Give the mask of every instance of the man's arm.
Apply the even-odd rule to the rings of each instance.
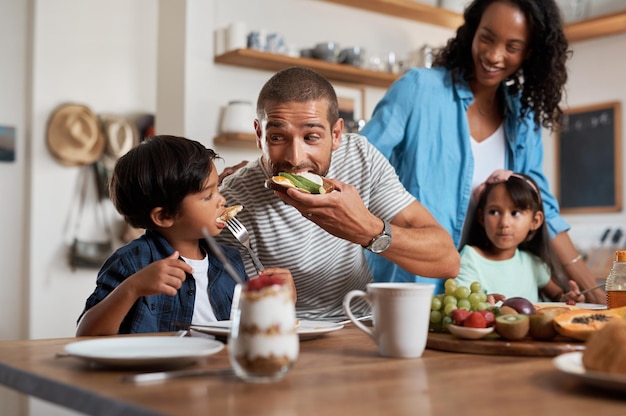
[[[426,277],[445,278],[455,278],[459,273],[460,257],[449,234],[419,202],[415,201],[398,213],[391,221],[392,229],[392,240],[390,248],[379,254],[411,273]],[[275,192],[277,196],[300,211],[306,217],[331,234],[366,247],[375,236],[379,235],[383,229],[383,220],[372,214],[364,204],[355,187],[333,179],[336,191],[322,195],[313,195],[290,189],[287,193]]]

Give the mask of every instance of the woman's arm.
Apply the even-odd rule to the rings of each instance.
[[[577,251],[567,232],[563,232],[558,234],[551,240],[553,249],[557,257],[569,279],[574,281],[578,285],[581,290],[589,289],[597,286],[598,284],[595,278],[585,263],[581,260]],[[606,294],[599,288],[585,294],[586,301],[590,303],[602,304],[606,304]]]

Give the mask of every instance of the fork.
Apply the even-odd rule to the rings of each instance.
[[[240,243],[247,249],[256,269],[259,272],[265,268],[262,264],[259,259],[251,248],[250,243],[249,232],[241,222],[235,218],[231,218],[226,224],[227,228]]]

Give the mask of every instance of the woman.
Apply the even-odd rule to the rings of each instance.
[[[464,23],[437,56],[432,69],[413,69],[392,85],[375,109],[372,118],[361,132],[391,161],[405,186],[437,219],[452,235],[457,247],[462,247],[466,216],[471,218],[470,197],[473,189],[497,169],[506,169],[530,175],[540,187],[553,248],[568,275],[583,289],[595,286],[595,280],[577,252],[567,232],[569,227],[559,215],[558,203],[551,193],[542,169],[543,153],[541,126],[552,129],[558,125],[562,112],[559,105],[567,78],[566,61],[570,54],[562,26],[559,7],[551,0],[474,0],[464,11]],[[406,281],[417,279],[381,258],[367,254],[375,279]],[[587,292],[587,300],[596,303],[606,303],[601,290]],[[443,288],[443,280],[436,289],[439,293]]]

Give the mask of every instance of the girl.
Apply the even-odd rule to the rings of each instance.
[[[473,196],[477,201],[477,209],[470,226],[467,243],[461,251],[461,270],[457,279],[459,285],[469,286],[474,281],[479,281],[487,293],[491,293],[493,302],[515,296],[523,297],[532,302],[539,301],[539,289],[545,297],[558,301],[573,300],[577,302],[584,302],[584,296],[580,294],[576,282],[570,281],[571,290],[566,293],[551,277],[557,279],[558,275],[550,248],[543,206],[538,186],[529,176],[510,171],[496,170],[485,183],[476,188]]]

